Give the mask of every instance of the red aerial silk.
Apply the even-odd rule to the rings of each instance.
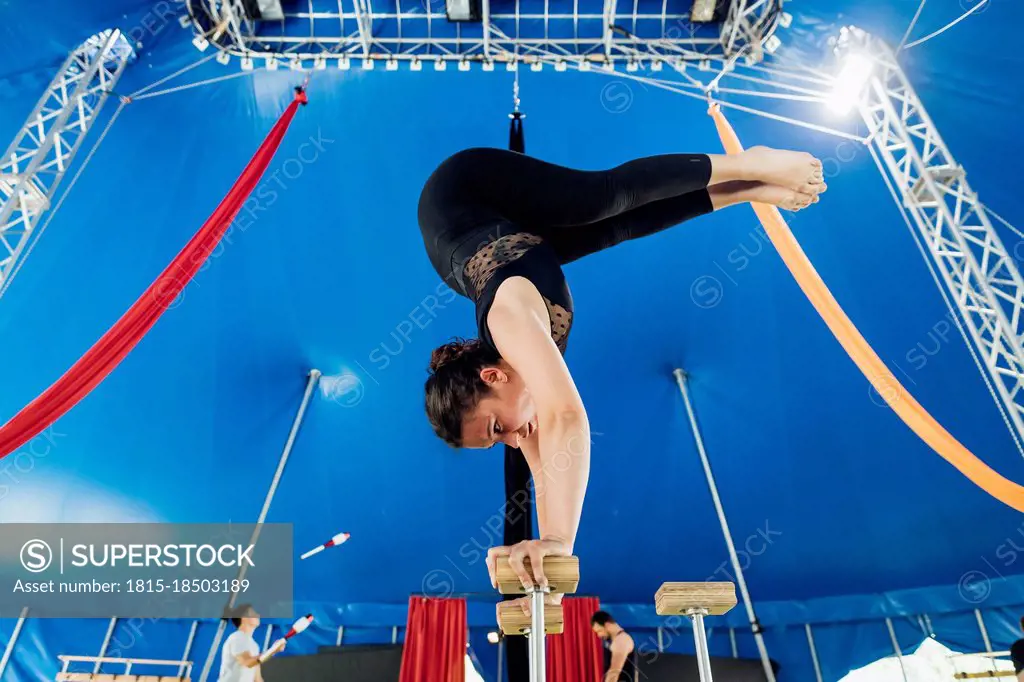
[[[110,374],[148,332],[193,277],[215,248],[265,172],[286,133],[299,105],[308,102],[304,90],[298,89],[294,98],[221,203],[202,227],[153,283],[110,330],[57,381],[0,428],[0,458],[7,456],[51,425],[84,398]]]
[[[599,599],[591,597],[581,598],[565,597],[562,602],[564,621],[563,634],[547,636],[547,679],[559,682],[600,682],[603,678],[603,660],[601,642],[591,627],[591,618],[600,608]]]
[[[399,682],[465,682],[465,661],[468,645],[467,608],[465,599],[441,599],[422,597],[411,597],[409,603],[406,638],[404,644]]]

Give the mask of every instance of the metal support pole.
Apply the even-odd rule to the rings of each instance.
[[[700,456],[707,481],[729,554],[731,564],[736,576],[736,581],[740,591],[762,663],[767,682],[775,682],[774,673],[753,605],[738,558],[734,543],[710,464],[688,391],[685,371],[676,368],[674,375],[683,398],[698,452]]]
[[[702,609],[687,610],[687,614],[691,620],[693,627],[696,654],[699,672],[700,682],[712,682],[712,677],[710,663],[710,656],[707,645],[707,638],[703,620],[705,615],[707,615],[707,611]]]
[[[497,655],[497,682],[504,682],[503,658],[505,642],[505,638],[499,635]]]
[[[117,618],[115,617],[110,619],[110,622],[104,639],[99,652],[98,656],[101,660],[105,655],[117,623]],[[102,663],[101,661],[97,661],[94,666],[93,675],[99,674]]]
[[[198,621],[193,621],[181,660],[183,661],[187,661],[190,655],[198,625]],[[178,671],[178,677],[184,677],[186,674],[186,666],[183,662]]]
[[[336,641],[336,646],[341,646],[342,644],[344,632],[344,626],[339,626],[338,629]]]
[[[660,625],[657,630],[657,644],[659,653],[663,653],[664,649],[663,638],[663,629]]]
[[[729,628],[729,632],[731,648],[732,658],[737,659],[738,657],[738,649],[735,632],[735,628]]]
[[[530,652],[530,682],[544,682],[546,675],[546,638],[544,622],[544,600],[546,592],[539,586],[534,586],[531,592],[531,609]]]
[[[979,628],[985,647],[986,652],[991,653],[993,651],[990,639],[981,613],[979,609],[975,609],[974,611]]]
[[[484,57],[489,61],[491,56],[490,38],[491,24],[491,19],[490,4],[489,0],[482,0],[482,28],[483,50]]]
[[[931,638],[935,638],[935,635],[930,618],[928,614],[921,614],[919,617],[919,622],[925,636]]]
[[[258,540],[261,528],[265,521],[288,460],[295,443],[306,413],[321,375],[320,370],[312,369],[308,376],[306,388],[296,416],[294,420],[272,481],[266,496],[251,539],[250,544],[255,545]],[[198,682],[207,682],[210,673],[222,639],[224,634],[226,621],[221,619]],[[237,593],[229,599],[228,608],[233,607],[236,599]],[[239,572],[239,581],[245,574],[245,565]]]
[[[823,682],[822,674],[814,640],[810,624],[805,624],[805,630],[811,654],[817,682]]]
[[[903,661],[903,654],[895,633],[893,624],[891,618],[887,617],[885,620],[894,650],[900,665],[902,675],[904,682],[908,682],[907,676]]]
[[[2,678],[12,654],[21,631],[28,616],[28,608],[24,607],[22,610],[11,636],[4,651],[2,658],[0,658],[0,680]]]

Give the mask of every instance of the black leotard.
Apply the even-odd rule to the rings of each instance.
[[[442,163],[427,181],[419,201],[418,216],[425,247],[436,272],[457,292],[474,300],[480,340],[495,347],[485,321],[499,285],[512,276],[528,278],[543,296],[551,318],[552,338],[564,353],[573,317],[572,299],[560,266],[624,241],[652,234],[714,210],[707,188],[711,175],[711,161],[707,155],[676,154],[642,158],[606,171],[580,171],[551,164],[517,153],[498,149],[476,148],[459,152]]]

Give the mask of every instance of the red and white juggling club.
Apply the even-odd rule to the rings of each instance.
[[[304,560],[328,548],[344,544],[350,537],[350,533],[339,533],[322,545],[315,548],[301,555],[300,560]]]
[[[296,635],[305,631],[314,620],[312,614],[307,615],[295,621],[289,631],[285,634],[283,638],[278,639],[271,648],[266,651],[260,658],[260,662],[266,662],[272,656],[283,648],[287,640]]]

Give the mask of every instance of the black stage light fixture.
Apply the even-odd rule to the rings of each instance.
[[[691,12],[691,21],[695,23],[710,23],[722,21],[725,17],[728,8],[729,0],[693,0],[693,4]]]
[[[280,20],[284,19],[284,13],[282,5],[282,0],[242,0],[242,5],[248,19],[253,20]]]
[[[448,21],[453,22],[477,22],[481,21],[481,0],[446,0],[446,13]]]

